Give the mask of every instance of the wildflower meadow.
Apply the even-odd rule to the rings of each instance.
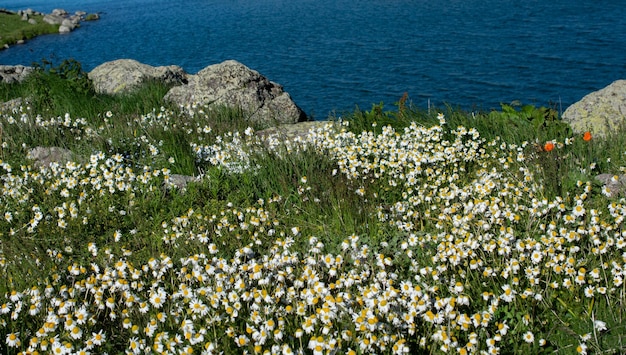
[[[52,89],[17,108],[1,112],[0,193],[0,352],[4,354],[235,354],[457,354],[622,353],[626,351],[625,291],[626,247],[626,199],[593,179],[598,173],[626,174],[626,135],[623,130],[610,137],[595,137],[592,131],[575,135],[557,119],[536,124],[524,118],[449,109],[426,112],[401,101],[395,110],[383,110],[382,105],[333,118],[305,135],[290,140],[257,134],[263,127],[248,126],[243,111],[207,107],[171,107],[145,96],[163,89],[150,82],[138,95],[113,99],[82,91],[66,98]],[[28,155],[35,146],[60,146],[76,153],[76,160],[39,166]],[[170,183],[174,174],[194,175],[197,179],[180,190]],[[6,86],[0,92],[7,97],[22,87]]]

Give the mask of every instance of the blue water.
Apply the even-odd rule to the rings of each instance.
[[[46,13],[58,7],[71,11],[103,12],[101,21],[86,23],[72,34],[44,36],[0,52],[0,64],[31,64],[45,58],[57,60],[76,58],[89,70],[104,62],[121,58],[130,58],[152,65],[181,65],[188,73],[194,73],[209,65],[234,58],[282,85],[300,107],[320,120],[332,112],[352,111],[357,106],[365,110],[382,101],[391,106],[406,92],[416,106],[451,104],[468,110],[497,108],[501,102],[507,103],[516,100],[537,105],[552,105],[563,110],[589,93],[602,88],[618,79],[626,79],[626,6],[623,0],[439,0],[102,0],[35,0],[31,1],[3,0],[0,7],[16,10],[30,8]]]

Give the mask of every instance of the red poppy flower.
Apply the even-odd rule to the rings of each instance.
[[[592,136],[590,132],[589,131],[585,131],[587,132],[584,132],[583,136],[583,140],[586,141],[590,141],[592,138]]]
[[[555,146],[553,142],[549,141],[550,142],[546,142],[543,148],[543,150],[549,152],[553,150]]]

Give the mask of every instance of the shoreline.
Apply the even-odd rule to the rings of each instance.
[[[0,18],[3,22],[0,26],[0,50],[5,50],[14,45],[24,44],[28,40],[42,35],[53,34],[64,34],[69,33],[80,27],[81,22],[98,20],[101,16],[96,13],[88,13],[84,11],[77,11],[70,13],[63,9],[54,9],[51,13],[47,14],[30,9],[16,11],[0,8]]]

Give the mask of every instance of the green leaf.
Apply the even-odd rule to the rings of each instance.
[[[533,125],[533,126],[537,131],[544,125],[545,121],[543,117],[537,117],[539,118],[535,118],[531,121]]]
[[[505,104],[501,104],[502,110],[504,113],[516,115],[519,113],[515,110],[515,108],[509,105]]]

